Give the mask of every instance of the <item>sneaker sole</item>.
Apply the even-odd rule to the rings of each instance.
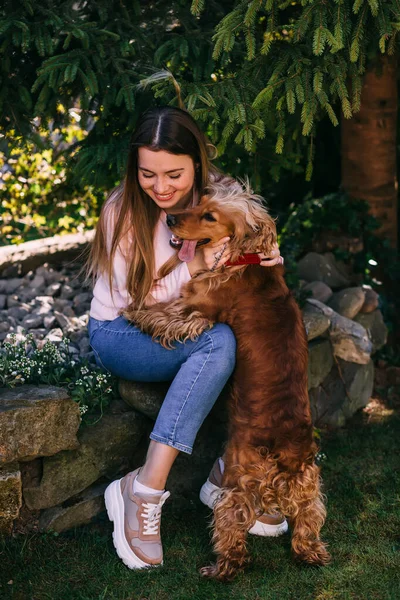
[[[108,517],[114,524],[114,530],[112,536],[115,549],[119,557],[129,569],[138,569],[151,568],[159,565],[151,565],[142,561],[130,548],[125,536],[124,527],[124,503],[120,486],[120,480],[116,480],[106,488],[104,496]]]
[[[253,526],[249,529],[249,533],[255,535],[267,537],[277,537],[287,532],[288,530],[288,524],[286,518],[282,523],[275,525],[265,524],[257,520]],[[200,491],[200,498],[201,502],[210,508],[213,509],[221,493],[221,489],[212,483],[208,479],[203,485]]]

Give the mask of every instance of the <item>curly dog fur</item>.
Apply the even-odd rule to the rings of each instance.
[[[124,312],[125,316],[166,346],[171,348],[175,340],[193,339],[215,322],[224,322],[231,326],[237,341],[237,360],[229,406],[229,438],[224,456],[225,466],[222,494],[214,509],[213,540],[218,562],[201,570],[203,575],[224,580],[231,579],[247,562],[246,544],[247,532],[254,524],[258,515],[278,511],[288,517],[292,531],[292,550],[295,557],[309,564],[324,565],[331,560],[325,545],[319,538],[326,514],[320,487],[319,468],[314,461],[317,448],[314,441],[307,386],[307,340],[300,310],[285,284],[283,267],[279,265],[267,268],[258,265],[221,268],[213,272],[200,271],[183,287],[181,297],[170,304],[155,304],[144,310],[136,310],[133,305]],[[232,263],[243,253],[269,252],[276,239],[275,223],[263,206],[261,198],[252,194],[248,186],[231,189],[214,183],[197,208],[173,212],[175,225],[171,228],[174,234],[184,239],[216,241],[227,235],[231,236]]]

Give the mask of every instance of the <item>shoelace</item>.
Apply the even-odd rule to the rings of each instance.
[[[143,535],[150,535],[157,534],[159,527],[161,515],[161,510],[163,505],[166,500],[170,495],[170,492],[165,492],[161,497],[158,504],[147,502],[142,504],[144,511],[141,515],[144,520],[144,526]]]

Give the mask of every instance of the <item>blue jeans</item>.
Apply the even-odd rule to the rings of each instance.
[[[191,455],[195,438],[202,423],[214,404],[234,369],[235,363],[236,341],[231,329],[226,324],[216,324],[213,328],[202,333],[196,340],[183,343],[175,342],[175,349],[167,350],[122,317],[109,321],[100,321],[90,317],[89,322],[89,333],[90,343],[94,352],[97,364],[116,376],[128,380],[146,382],[173,381],[163,402],[150,438],[156,441],[173,447]]]

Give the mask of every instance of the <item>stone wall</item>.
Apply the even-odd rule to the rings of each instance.
[[[22,513],[28,512],[35,527],[60,531],[85,523],[103,510],[103,493],[108,482],[141,464],[153,423],[169,384],[143,384],[121,381],[119,385],[120,398],[114,398],[106,414],[93,425],[81,427],[78,407],[69,397],[65,390],[46,386],[21,386],[12,390],[0,388],[0,531],[10,532]],[[309,393],[314,422],[318,426],[341,426],[357,410],[367,404],[372,391],[374,370],[371,355],[385,343],[387,333],[379,307],[379,298],[373,290],[353,279],[330,254],[309,253],[298,265],[304,289],[311,294],[302,311],[309,342]],[[91,291],[84,289],[78,275],[79,264],[39,264],[31,260],[36,268],[28,270],[8,261],[0,279],[0,342],[11,333],[20,334],[28,329],[38,340],[48,339],[57,344],[64,334],[71,339],[70,350],[77,356],[92,358],[86,329]],[[193,456],[181,455],[174,466],[168,486],[178,497],[189,497],[198,491],[214,459],[221,451],[225,439],[227,418],[225,405],[226,389],[206,420],[197,438]]]

